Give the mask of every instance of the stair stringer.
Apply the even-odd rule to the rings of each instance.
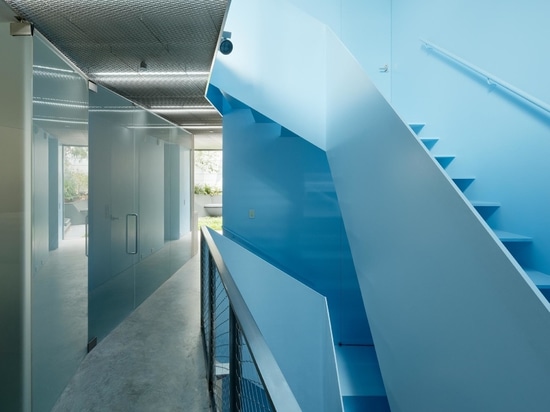
[[[392,411],[444,410],[449,411],[480,410],[545,410],[548,400],[543,388],[550,384],[550,351],[545,348],[550,338],[550,306],[488,226],[479,216],[461,192],[369,80],[355,60],[336,38],[327,38],[327,79],[341,80],[327,85],[327,104],[326,149],[360,285]]]
[[[546,389],[550,384],[550,306],[466,198],[372,84],[358,64],[331,31],[315,24],[284,2],[233,0],[225,29],[231,31],[235,49],[230,56],[218,56],[211,80],[212,84],[326,151],[334,180],[390,405],[393,411],[544,410],[547,403]]]

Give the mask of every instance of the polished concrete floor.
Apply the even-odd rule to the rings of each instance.
[[[104,339],[87,356],[54,407],[52,411],[193,411],[210,411],[202,343],[200,332],[200,294],[199,257],[198,253],[145,301],[120,325]]]

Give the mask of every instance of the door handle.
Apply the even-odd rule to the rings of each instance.
[[[131,213],[126,215],[126,253],[134,255],[138,254],[139,246],[139,217],[137,213]],[[134,232],[135,234],[133,242],[130,242],[129,235],[129,223],[132,218],[134,219],[134,225],[135,229]],[[133,248],[130,247],[133,246]]]
[[[88,235],[89,237],[88,224],[88,215],[86,215],[85,218],[85,254],[88,258],[89,251],[88,253],[89,244]]]

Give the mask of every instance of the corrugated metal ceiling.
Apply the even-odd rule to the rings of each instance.
[[[192,131],[191,125],[203,125],[222,124],[219,114],[211,109],[204,95],[208,77],[227,6],[229,0],[91,0],[85,1],[63,0],[5,0],[21,18],[34,24],[37,29],[92,80],[147,108],[151,108],[163,117]],[[147,69],[141,67],[143,61]]]

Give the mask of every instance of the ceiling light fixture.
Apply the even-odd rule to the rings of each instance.
[[[70,108],[79,109],[88,109],[88,105],[84,103],[70,103],[59,101],[50,101],[40,100],[34,99],[32,104],[53,106]]]
[[[174,109],[163,109],[165,108],[151,109],[151,110],[156,113],[176,113],[207,112],[215,112],[217,108],[211,107],[192,108],[180,107],[182,108]]]
[[[181,128],[181,126],[175,126],[177,125],[172,126],[152,125],[138,125],[136,126],[130,125],[126,127],[129,129],[168,129]]]
[[[183,71],[179,72],[152,72],[146,71],[148,72],[99,72],[89,74],[95,77],[101,77],[136,76],[207,76],[211,73],[207,71],[205,72],[187,72]]]
[[[42,118],[33,118],[32,121],[45,122],[61,123],[70,124],[74,124],[87,125],[88,123],[87,121],[83,121],[65,120],[56,119]]]
[[[213,109],[213,106],[199,105],[191,105],[187,106],[181,105],[168,105],[164,106],[151,106],[150,109],[153,110],[170,110],[201,109],[209,109],[209,110]]]
[[[183,127],[187,129],[203,130],[207,130],[214,129],[219,130],[223,128],[221,125],[190,125],[184,124],[180,126]]]
[[[144,109],[138,108],[134,108],[124,107],[118,108],[112,107],[114,108],[91,108],[90,107],[89,112],[100,113],[127,113],[140,112],[144,111]]]
[[[33,69],[39,69],[51,71],[66,73],[74,73],[74,71],[73,70],[58,68],[46,66],[37,65],[33,65]]]

